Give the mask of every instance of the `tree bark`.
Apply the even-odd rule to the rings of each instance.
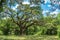
[[[20,35],[26,35],[26,31],[25,27],[20,27]]]

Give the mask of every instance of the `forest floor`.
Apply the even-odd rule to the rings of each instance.
[[[0,35],[0,40],[60,40],[58,36],[49,36],[45,35],[39,36],[31,36],[33,35],[25,36],[10,36],[12,35],[8,36]]]

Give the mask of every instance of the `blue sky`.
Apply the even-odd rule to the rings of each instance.
[[[58,14],[60,12],[60,8],[57,2],[56,4],[55,2],[54,6],[51,5],[50,2],[51,4],[50,0],[45,0],[45,4],[41,4],[41,8],[43,9],[43,14],[47,13],[45,12],[50,12],[52,14]]]
[[[50,0],[45,0],[45,4],[41,4],[41,8],[43,9],[43,12],[41,13],[45,14],[46,12],[50,12],[52,14],[58,14],[60,11],[59,5],[57,4],[56,4],[53,6],[51,6],[50,2],[51,4]],[[22,3],[25,4],[29,4],[28,0],[26,0]],[[17,6],[13,7],[14,11],[16,9],[18,5],[15,5]]]

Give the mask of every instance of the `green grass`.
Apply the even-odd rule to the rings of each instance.
[[[59,40],[58,37],[59,36],[45,36],[47,35],[39,36],[35,36],[29,35],[31,36],[0,36],[0,40]]]

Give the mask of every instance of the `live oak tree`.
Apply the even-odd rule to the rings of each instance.
[[[18,28],[20,29],[17,33],[20,33],[21,35],[26,34],[26,31],[30,27],[36,26],[36,27],[39,26],[40,29],[40,25],[41,27],[45,27],[45,30],[44,30],[46,32],[45,30],[47,30],[49,28],[50,29],[52,25],[52,27],[56,27],[58,24],[60,24],[59,22],[59,17],[57,21],[57,18],[56,17],[52,17],[52,16],[51,17],[49,13],[47,13],[47,17],[44,16],[43,18],[42,11],[40,7],[40,4],[45,2],[44,1],[42,3],[41,0],[29,0],[29,3],[28,4],[25,4],[23,3],[24,2],[24,0],[6,0],[6,4],[0,7],[3,9],[3,11],[0,9],[1,10],[1,13],[0,13],[0,19],[2,19],[2,20],[7,20],[7,19],[10,19],[10,22],[9,22],[9,20],[6,22],[6,26],[9,28],[9,25],[12,24],[11,26],[14,24],[15,25],[15,23]],[[16,9],[14,8],[16,5],[19,5],[16,7]],[[1,4],[4,3],[5,3],[0,1]],[[38,30],[35,28],[35,30]],[[49,33],[49,30],[47,32]],[[6,19],[6,18],[8,18]],[[4,22],[5,23],[5,21]],[[12,23],[12,22],[14,22]],[[1,24],[0,25],[1,26]],[[7,25],[7,24],[9,24]],[[15,28],[15,26],[14,27]],[[4,31],[6,31],[4,30]],[[52,1],[52,0],[51,0]],[[53,6],[53,5],[52,5]],[[2,21],[1,21],[2,22]],[[10,23],[11,22],[11,23]],[[4,26],[5,27],[5,26]],[[16,28],[17,29],[17,28]],[[30,32],[30,31],[29,32]]]
[[[30,4],[25,4],[21,3],[24,1],[20,0],[16,0],[16,1],[18,5],[18,6],[14,11],[11,6],[12,6],[11,1],[13,4],[14,2],[15,1],[12,2],[12,0],[10,0],[10,7],[5,6],[5,11],[4,12],[6,13],[3,13],[9,16],[7,16],[9,19],[10,17],[13,22],[14,23],[19,26],[20,30],[20,33],[21,35],[26,34],[26,29],[27,31],[28,27],[35,25],[41,25],[40,21],[41,22],[43,21],[41,20],[43,17],[42,12],[40,6],[40,0],[35,1],[37,0],[33,1],[30,0]]]

